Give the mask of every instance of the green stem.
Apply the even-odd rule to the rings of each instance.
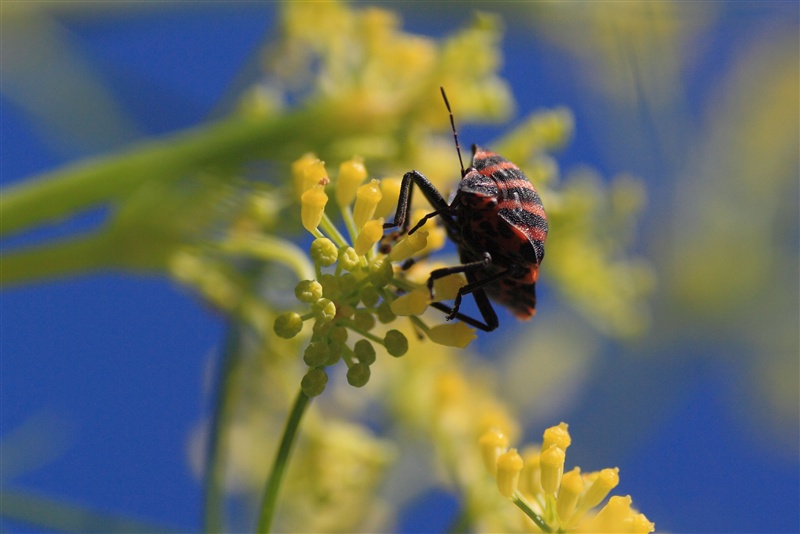
[[[181,532],[185,529],[167,525],[154,523],[107,512],[107,511],[88,508],[83,505],[60,498],[44,496],[33,492],[15,490],[4,487],[2,494],[2,517],[7,521],[25,523],[31,526],[30,531],[87,532],[118,532],[154,533]]]
[[[248,159],[268,154],[273,158],[290,158],[312,147],[323,149],[326,144],[352,133],[366,133],[381,126],[368,114],[355,120],[333,103],[320,102],[315,105],[273,116],[259,118],[236,116],[155,139],[141,142],[116,154],[79,161],[55,170],[34,176],[0,190],[0,235],[9,235],[46,222],[54,221],[94,205],[106,202],[130,191],[148,180],[175,180],[204,168],[236,165]]]
[[[234,389],[234,370],[240,361],[240,335],[236,328],[236,322],[231,322],[228,328],[227,339],[217,383],[209,437],[204,486],[204,532],[224,532],[224,486],[225,460],[228,454],[229,440],[229,423],[232,409]]]
[[[348,244],[346,239],[342,235],[330,219],[327,214],[323,214],[323,217],[321,221],[320,226],[325,233],[330,237],[335,244],[339,247],[347,246]]]
[[[338,323],[350,329],[366,338],[371,340],[384,346],[384,339],[377,336],[359,327],[354,321],[347,319],[338,319]]]
[[[552,530],[542,517],[537,514],[527,503],[516,494],[511,497],[512,502],[526,514],[543,532],[552,532]]]
[[[222,242],[219,247],[223,251],[236,254],[249,254],[264,260],[282,263],[291,269],[300,280],[314,279],[314,268],[308,259],[308,255],[295,244],[287,240],[265,234],[256,236],[234,237]]]
[[[266,533],[270,531],[276,508],[276,503],[282,480],[297,433],[300,421],[311,399],[300,390],[286,423],[280,445],[270,472],[263,497],[257,529],[258,533]]]
[[[75,274],[95,271],[111,267],[120,263],[120,259],[112,253],[112,246],[107,231],[46,246],[39,246],[0,254],[0,286],[23,284],[30,281],[44,278],[51,279],[70,276]]]

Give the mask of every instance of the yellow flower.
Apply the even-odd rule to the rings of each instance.
[[[336,185],[336,196],[337,204],[342,208],[349,205],[355,197],[357,189],[367,176],[367,171],[361,158],[353,158],[353,159],[345,161],[340,164]]]
[[[516,449],[512,449],[499,456],[496,462],[498,488],[501,495],[509,498],[513,496],[517,489],[521,472],[523,467],[523,461]]]
[[[476,337],[476,329],[469,326],[462,322],[458,321],[453,323],[436,325],[429,330],[428,335],[429,339],[437,344],[460,348],[466,348]]]
[[[373,179],[368,183],[361,186],[357,189],[356,195],[356,199],[353,212],[353,217],[356,227],[360,229],[366,222],[372,218],[375,213],[377,206],[381,199],[381,194],[378,179]]]
[[[487,468],[497,479],[497,484],[501,495],[510,499],[542,530],[565,532],[652,532],[655,527],[645,516],[632,509],[630,496],[623,497],[613,496],[599,512],[594,510],[619,483],[618,469],[607,469],[582,475],[578,466],[564,474],[563,470],[566,456],[565,450],[571,442],[565,422],[544,431],[544,442],[540,454],[534,449],[526,449],[523,455],[505,453],[508,443],[497,433],[486,433],[480,438],[479,443]]]
[[[430,300],[429,292],[425,289],[418,289],[397,298],[391,303],[391,309],[396,315],[405,316],[422,314],[427,308]]]
[[[322,185],[315,185],[303,193],[301,197],[301,217],[304,228],[315,235],[317,234],[317,228],[321,222],[328,199],[326,194]]]
[[[383,235],[383,227],[384,219],[382,218],[368,221],[363,225],[354,244],[354,249],[360,257],[368,252],[372,248],[374,244],[380,240]]]

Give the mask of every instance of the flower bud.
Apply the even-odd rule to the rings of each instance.
[[[398,297],[392,301],[390,306],[393,313],[400,316],[410,316],[422,314],[427,308],[430,298],[429,293],[427,289],[417,289]]]
[[[456,273],[440,278],[434,279],[434,297],[436,301],[442,301],[455,299],[461,287],[465,286],[467,283],[465,276],[461,273]]]
[[[371,373],[369,366],[362,363],[355,363],[347,370],[347,380],[350,385],[354,387],[363,387],[369,380]]]
[[[475,329],[459,321],[452,323],[442,324],[432,327],[428,333],[428,336],[431,341],[440,345],[461,348],[465,348],[477,337]]]
[[[606,468],[597,473],[594,480],[586,491],[581,506],[582,510],[587,510],[597,505],[609,494],[611,490],[619,484],[619,468]]]
[[[361,301],[366,307],[371,308],[375,306],[380,300],[380,295],[375,287],[368,285],[362,288],[360,292],[359,297]]]
[[[630,527],[636,514],[631,507],[632,500],[630,496],[612,496],[607,503],[587,525],[597,532],[631,532]]]
[[[351,203],[355,197],[358,186],[367,178],[367,172],[362,160],[354,157],[353,159],[345,161],[340,164],[336,185],[336,200],[339,207],[343,208]]]
[[[367,253],[373,246],[373,245],[383,237],[383,218],[376,219],[367,221],[363,226],[356,239],[354,246],[356,253],[361,256]]]
[[[327,343],[320,341],[312,341],[306,348],[304,352],[304,362],[310,367],[317,367],[325,365],[330,355],[330,350]]]
[[[298,200],[308,187],[305,186],[305,182],[306,176],[305,171],[307,167],[320,160],[311,152],[305,154],[291,164],[293,182],[293,186],[296,197]]]
[[[382,197],[376,208],[376,213],[381,216],[395,215],[400,194],[402,179],[398,177],[391,177],[380,180],[380,189]]]
[[[391,307],[389,303],[383,300],[378,306],[376,311],[378,320],[383,324],[387,324],[393,322],[397,316],[392,312]]]
[[[568,432],[568,425],[562,421],[559,425],[553,426],[546,429],[543,434],[543,438],[542,451],[547,450],[553,443],[565,452],[571,443],[571,438]]]
[[[547,450],[542,451],[540,457],[541,483],[545,494],[555,496],[561,482],[565,460],[565,452],[555,445],[551,445]]]
[[[498,466],[497,464],[499,456],[507,451],[508,444],[508,440],[507,436],[497,429],[491,429],[480,436],[479,443],[484,464],[489,473],[496,475]]]
[[[320,298],[311,306],[314,312],[318,322],[326,322],[331,320],[335,317],[336,309],[335,303],[326,298]]]
[[[568,521],[574,510],[579,497],[583,490],[584,486],[583,479],[580,473],[580,469],[576,467],[563,475],[558,493],[557,502],[557,513],[562,522]]]
[[[327,238],[318,238],[313,241],[310,248],[310,255],[315,264],[322,266],[329,266],[336,262],[338,257],[338,251],[334,243]]]
[[[369,274],[370,282],[378,289],[382,288],[389,284],[394,276],[394,272],[391,262],[386,258],[378,259],[372,261],[369,266]]]
[[[391,356],[396,357],[402,357],[408,350],[408,340],[402,332],[393,329],[388,331],[385,335],[384,340],[384,345]]]
[[[313,397],[317,396],[323,392],[328,380],[328,375],[322,368],[315,368],[309,370],[303,378],[301,382],[301,388],[304,394],[309,397]]]
[[[516,449],[510,449],[507,453],[501,454],[497,460],[497,483],[499,491],[504,497],[511,498],[516,491],[519,482],[520,474],[523,468],[523,461]]]
[[[323,296],[323,289],[321,284],[315,280],[304,280],[299,282],[295,288],[295,295],[298,300],[305,303],[311,303],[317,300]]]
[[[347,271],[351,272],[357,269],[361,265],[359,257],[357,253],[353,247],[343,246],[339,251],[339,261],[342,268]]]
[[[316,185],[326,186],[330,181],[325,168],[325,163],[317,159],[309,164],[304,168],[303,187],[303,192],[304,192]]]
[[[371,365],[376,359],[376,352],[374,346],[367,339],[361,339],[355,343],[353,351],[357,359],[364,365]]]
[[[372,313],[368,311],[364,310],[359,310],[354,314],[353,321],[360,330],[367,331],[371,330],[375,325],[375,319]]]
[[[328,200],[327,196],[322,185],[315,185],[302,194],[301,199],[301,218],[304,228],[313,234],[315,234],[324,214],[324,209]]]
[[[401,262],[416,255],[421,250],[427,246],[427,242],[428,232],[420,230],[410,235],[406,235],[393,246],[389,254],[389,260],[396,262]]]
[[[379,181],[373,178],[370,182],[359,187],[356,194],[353,217],[356,228],[362,228],[366,222],[373,218],[377,205],[381,198],[381,193],[379,187]]]
[[[277,317],[274,324],[274,331],[279,337],[287,339],[295,337],[302,329],[303,325],[303,321],[300,315],[295,312],[286,312]]]

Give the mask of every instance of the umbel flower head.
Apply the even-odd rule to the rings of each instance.
[[[490,430],[482,435],[479,441],[486,468],[496,479],[500,493],[514,502],[530,519],[528,525],[532,531],[561,532],[645,533],[654,532],[655,525],[631,507],[632,500],[630,496],[612,496],[602,508],[596,509],[619,483],[618,468],[607,468],[596,472],[582,473],[578,466],[565,473],[564,468],[567,449],[572,442],[564,422],[545,430],[541,447],[529,447],[520,454],[515,448],[508,449],[508,439],[500,430]]]
[[[323,162],[311,154],[306,154],[293,163],[292,170],[296,197],[300,199],[302,225],[316,238],[309,248],[317,277],[299,282],[294,290],[297,300],[308,307],[304,314],[293,310],[282,314],[275,319],[274,330],[279,337],[291,338],[299,334],[307,321],[312,324],[310,341],[304,353],[304,360],[309,369],[302,381],[303,392],[312,397],[324,391],[328,378],[326,368],[343,361],[347,368],[347,380],[353,387],[363,387],[368,381],[377,355],[375,344],[382,347],[393,357],[403,356],[408,350],[408,340],[400,330],[387,327],[401,316],[407,316],[419,334],[427,336],[433,343],[464,348],[475,338],[475,330],[460,322],[429,326],[421,317],[434,297],[424,283],[432,267],[424,262],[417,262],[412,269],[404,270],[400,263],[422,255],[444,244],[444,230],[429,223],[417,232],[388,243],[386,252],[379,251],[377,245],[384,237],[384,218],[380,216],[396,207],[396,193],[385,204],[383,191],[396,192],[396,179],[369,179],[366,168],[359,157],[341,163],[336,181],[331,181]],[[466,281],[461,274],[437,280],[434,293],[437,299],[452,299]],[[331,197],[335,198],[346,228],[347,238],[335,227],[325,211]]]

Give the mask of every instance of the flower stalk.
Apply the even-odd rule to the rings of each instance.
[[[270,532],[276,509],[277,500],[281,484],[297,434],[302,417],[311,399],[300,389],[286,423],[278,450],[268,477],[261,505],[258,523],[256,531],[260,533]]]

